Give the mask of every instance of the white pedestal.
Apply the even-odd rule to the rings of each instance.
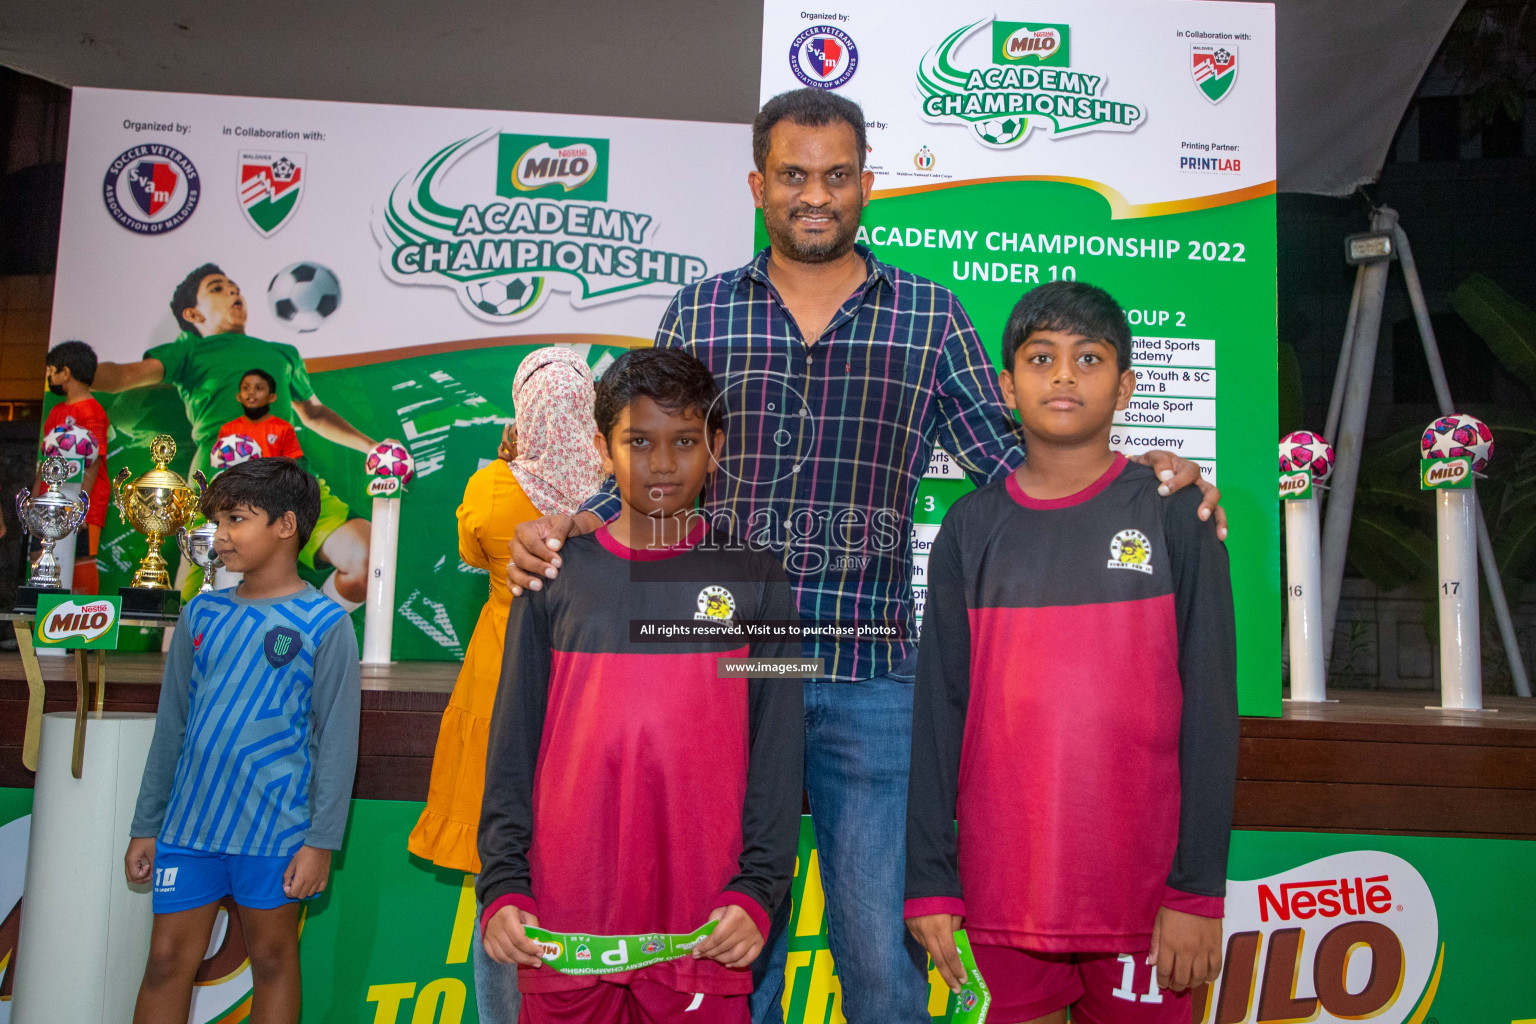
[[[1319,501],[1315,498],[1285,500],[1288,621],[1291,701],[1326,702],[1326,671],[1322,625]]]
[[[1439,626],[1442,709],[1480,710],[1482,706],[1478,564],[1475,499],[1472,489],[1437,491],[1439,594]]]
[[[389,665],[391,660],[400,505],[400,499],[396,497],[374,496],[372,510],[369,575],[366,589],[364,632],[360,661],[364,665]]]
[[[74,713],[51,713],[43,717],[12,1009],[13,1024],[119,1024],[130,1019],[148,954],[152,917],[150,887],[130,891],[122,866],[129,829],[155,724],[153,714],[109,712],[89,717],[81,779],[71,777]]]

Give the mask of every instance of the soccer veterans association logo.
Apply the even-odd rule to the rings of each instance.
[[[1126,529],[1117,533],[1111,541],[1108,567],[1114,569],[1129,569],[1152,574],[1150,543],[1145,535],[1137,529]]]
[[[238,160],[238,192],[240,208],[248,223],[263,237],[269,237],[292,219],[305,189],[306,154],[301,153],[240,152]]]
[[[193,162],[177,149],[161,144],[154,143],[135,146],[123,152],[108,167],[103,184],[103,198],[109,214],[122,226],[139,234],[162,234],[178,227],[192,215],[200,197],[200,177]]]
[[[821,89],[835,89],[845,84],[853,77],[858,65],[858,52],[853,40],[846,32],[829,25],[815,25],[800,33],[791,44],[789,58],[791,70],[804,85]]]
[[[1235,45],[1214,46],[1194,44],[1191,48],[1191,72],[1193,80],[1202,93],[1213,103],[1218,103],[1228,95],[1236,81],[1238,66],[1238,51]]]

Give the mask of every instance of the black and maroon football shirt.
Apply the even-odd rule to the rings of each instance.
[[[1198,520],[1196,488],[1161,498],[1153,471],[1118,457],[1103,477],[1076,495],[1049,501],[1028,498],[1011,475],[960,499],[946,516],[930,557],[928,598],[917,674],[909,797],[906,917],[945,912],[963,915],[971,941],[1045,953],[1146,951],[1159,906],[1218,918],[1222,912],[1238,743],[1232,594],[1227,554],[1211,523]]]
[[[751,551],[704,530],[702,519],[685,544],[660,552],[622,547],[605,529],[566,542],[559,580],[511,602],[502,678],[491,722],[479,845],[483,866],[477,885],[486,918],[508,903],[536,913],[542,928],[594,934],[689,933],[704,924],[712,910],[728,903],[743,906],[763,933],[793,874],[801,814],[804,732],[802,679],[717,678],[717,661],[723,657],[798,657],[800,641],[678,640],[651,643],[632,633],[632,623],[661,620],[790,621],[798,618],[793,593],[773,553]],[[679,991],[727,995],[751,992],[751,972],[689,958],[605,978],[621,982],[638,974]],[[518,983],[521,992],[558,991],[594,985],[598,978],[521,968]]]

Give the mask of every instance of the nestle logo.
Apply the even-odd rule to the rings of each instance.
[[[1258,887],[1260,922],[1268,922],[1271,909],[1280,921],[1290,921],[1293,917],[1303,920],[1318,916],[1329,918],[1345,915],[1383,914],[1392,908],[1392,895],[1386,884],[1390,880],[1386,874],[1364,878],[1359,877],[1302,882],[1281,883],[1278,894],[1271,886],[1261,883]]]

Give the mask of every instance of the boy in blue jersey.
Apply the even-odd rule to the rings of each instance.
[[[299,1019],[300,977],[297,947],[301,902],[326,888],[332,852],[342,844],[356,764],[360,698],[357,642],[344,610],[298,577],[297,560],[320,514],[318,481],[289,458],[263,458],[235,466],[218,475],[204,493],[202,512],[217,528],[214,545],[227,568],[244,576],[239,587],[197,596],[184,608],[167,658],[154,737],[147,760],[125,861],[129,883],[154,882],[154,920],[150,953],[133,1020],[138,1024],[187,1020],[195,975],[203,959],[221,898],[234,897],[254,976],[251,1022],[295,1022]]]

